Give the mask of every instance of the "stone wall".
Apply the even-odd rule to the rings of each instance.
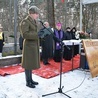
[[[14,55],[15,53],[14,54],[15,48],[14,47],[14,43],[6,43],[3,47],[3,53],[2,51],[3,56],[5,56]],[[17,51],[16,49],[17,54],[21,54],[22,52],[19,47],[19,43],[17,43]]]
[[[4,31],[3,30],[4,34],[5,42],[8,43],[14,43],[14,37],[10,37],[10,36],[14,36],[14,32]],[[20,32],[17,32],[17,44],[19,42]]]
[[[8,56],[0,58],[0,67],[13,65],[18,64],[22,63],[21,62],[21,59],[22,55],[18,55],[14,56]]]

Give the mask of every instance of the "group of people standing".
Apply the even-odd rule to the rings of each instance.
[[[48,65],[49,63],[49,57],[51,60],[51,58],[56,62],[60,62],[61,60],[61,52],[62,50],[61,43],[63,43],[63,40],[67,40],[76,39],[75,35],[76,29],[74,26],[72,29],[69,27],[67,27],[65,33],[62,28],[62,24],[59,22],[60,23],[56,23],[56,28],[54,29],[50,27],[48,22],[45,22],[44,24],[44,28],[41,29],[38,33],[41,40],[42,51],[42,55],[41,53],[42,60],[44,65]],[[67,53],[65,53],[66,51],[66,48],[68,52],[69,51],[72,51],[70,50],[68,50],[66,47],[65,45],[64,50],[64,51],[63,57],[67,60],[70,60],[71,58],[72,57],[67,57],[69,56],[69,54]],[[71,52],[69,52],[70,53],[70,56],[71,56]],[[66,54],[68,54],[67,56],[65,54]]]

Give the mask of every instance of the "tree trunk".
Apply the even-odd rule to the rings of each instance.
[[[55,22],[54,9],[54,0],[47,0],[47,13],[48,21],[51,27],[55,27]]]

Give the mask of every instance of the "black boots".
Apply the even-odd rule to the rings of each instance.
[[[50,64],[48,61],[48,59],[43,59],[43,64],[46,65]]]
[[[33,81],[32,76],[32,70],[29,70],[30,72],[29,76],[30,74],[30,80],[32,84],[37,85],[38,85],[38,82]]]
[[[37,84],[39,83],[32,80],[32,70],[26,70],[25,68],[25,72],[26,82],[26,86],[30,87],[31,88],[35,88],[35,85],[39,85]]]
[[[35,88],[35,85],[30,82],[26,82],[26,86],[27,86],[31,88]]]

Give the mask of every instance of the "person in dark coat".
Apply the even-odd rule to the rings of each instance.
[[[19,44],[20,50],[23,50],[23,40],[24,40],[22,36],[21,37],[21,33],[19,39]]]
[[[1,24],[0,25],[0,58],[2,58],[2,52],[4,44],[4,34],[2,30],[2,28],[3,28]]]
[[[65,37],[66,40],[71,40],[72,38],[71,29],[72,28],[68,27],[66,28]]]
[[[50,27],[48,22],[44,22],[44,25],[45,27],[39,31],[39,35],[40,37],[41,39],[42,53],[42,57],[41,55],[42,59],[44,65],[48,65],[49,63],[49,59],[53,57],[53,33],[52,35],[53,31],[51,29],[51,27]],[[42,36],[44,37],[40,36],[41,35],[43,35],[41,34],[46,34],[46,36]]]
[[[77,40],[76,39],[75,35],[77,30],[76,29],[74,26],[71,30],[72,38],[73,40]],[[77,55],[78,53],[79,55],[79,45],[74,45],[74,52],[73,56]]]
[[[70,50],[65,47],[64,48],[64,53],[63,58],[66,60],[71,60],[72,56],[72,45],[68,45],[68,46],[70,49]],[[72,39],[71,28],[69,27],[66,28],[65,36],[65,40],[71,40]]]
[[[76,31],[77,31],[75,27],[74,27],[71,29],[72,39],[76,39],[75,35]]]
[[[26,18],[21,21],[20,26],[20,31],[23,38],[24,39],[23,44],[23,51],[22,62],[22,66],[25,70],[26,83],[26,87],[27,86],[31,88],[35,88],[35,85],[38,85],[38,82],[35,82],[32,78],[32,70],[35,69],[40,68],[40,60],[39,45],[39,39],[37,29],[36,19],[37,20],[39,16],[39,8],[35,6],[31,6],[28,11],[28,16]]]
[[[62,42],[64,40],[65,36],[65,34],[63,30],[62,31],[62,27],[61,23],[57,23],[56,25],[56,29],[54,31],[54,36],[56,36],[52,38],[54,38],[54,54],[53,58],[55,62],[60,62],[61,60],[61,50],[62,52],[60,41]],[[59,41],[56,39],[57,37],[59,40]]]

